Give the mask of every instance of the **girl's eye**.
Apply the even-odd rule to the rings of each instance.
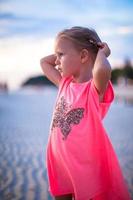
[[[63,55],[63,53],[58,53],[58,57],[62,57]]]

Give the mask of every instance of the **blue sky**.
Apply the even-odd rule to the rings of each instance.
[[[112,51],[110,58],[110,61],[112,65],[118,64],[128,57],[133,61],[133,17],[132,13],[133,9],[133,0],[70,0],[72,1],[64,0],[22,0],[24,1],[16,0],[0,0],[0,52],[2,56],[0,59],[0,78],[3,80],[9,79],[9,74],[13,73],[27,75],[32,72],[40,72],[39,59],[44,54],[50,53],[53,43],[51,42],[59,31],[65,28],[77,25],[80,26],[85,26],[94,28],[98,33],[103,41],[106,41],[109,45]],[[10,57],[16,57],[15,61]],[[21,67],[17,68],[20,64],[21,59]],[[30,53],[28,55],[28,49]]]
[[[65,27],[76,25],[87,26],[96,28],[97,31],[102,32],[102,28],[112,32],[114,28],[114,34],[120,26],[129,27],[133,25],[133,19],[132,15],[133,5],[133,1],[131,0],[97,0],[74,0],[70,1],[64,0],[25,0],[21,1],[17,0],[0,0],[0,20],[1,26],[0,37],[11,37],[17,35],[32,35],[45,37],[50,36],[54,36],[54,34],[60,30]]]

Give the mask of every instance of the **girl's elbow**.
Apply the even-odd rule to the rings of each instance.
[[[40,66],[42,67],[44,65],[45,61],[44,57],[43,59],[42,57],[40,60]]]
[[[93,76],[100,78],[101,77],[102,78],[106,77],[106,79],[110,79],[111,78],[111,74],[112,70],[110,65],[107,66],[107,65],[104,66],[103,64],[102,66],[98,68],[93,70]]]
[[[111,78],[112,70],[110,64],[107,70],[107,74],[109,81]]]
[[[111,65],[108,63],[104,66],[103,67],[101,71],[101,73],[102,73],[106,76],[108,80],[111,79],[111,75],[112,71]]]

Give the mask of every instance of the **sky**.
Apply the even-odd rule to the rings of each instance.
[[[40,58],[54,52],[54,39],[57,33],[63,29],[75,26],[83,26],[95,29],[103,41],[107,42],[111,50],[111,55],[109,58],[112,68],[121,65],[127,57],[133,62],[133,17],[132,13],[133,9],[133,0],[70,0],[72,1],[64,0],[14,0],[0,0],[0,82],[7,82],[11,90],[19,87],[23,81],[25,81],[28,77],[43,74],[40,65]]]

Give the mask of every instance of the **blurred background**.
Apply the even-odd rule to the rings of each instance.
[[[57,90],[43,75],[40,65],[40,59],[45,56],[54,52],[54,39],[56,35],[60,30],[74,26],[84,26],[94,28],[103,41],[107,42],[111,49],[111,54],[109,58],[112,68],[112,81],[115,92],[115,99],[104,122],[106,128],[111,141],[114,147],[124,174],[125,181],[127,182],[130,194],[133,196],[133,143],[132,145],[133,131],[132,123],[133,115],[133,21],[133,1],[131,0],[73,0],[69,1],[65,0],[25,0],[21,1],[17,0],[0,0],[0,200],[35,200],[51,200],[52,198],[48,191],[47,176],[45,164],[45,152],[48,136],[48,132]]]

